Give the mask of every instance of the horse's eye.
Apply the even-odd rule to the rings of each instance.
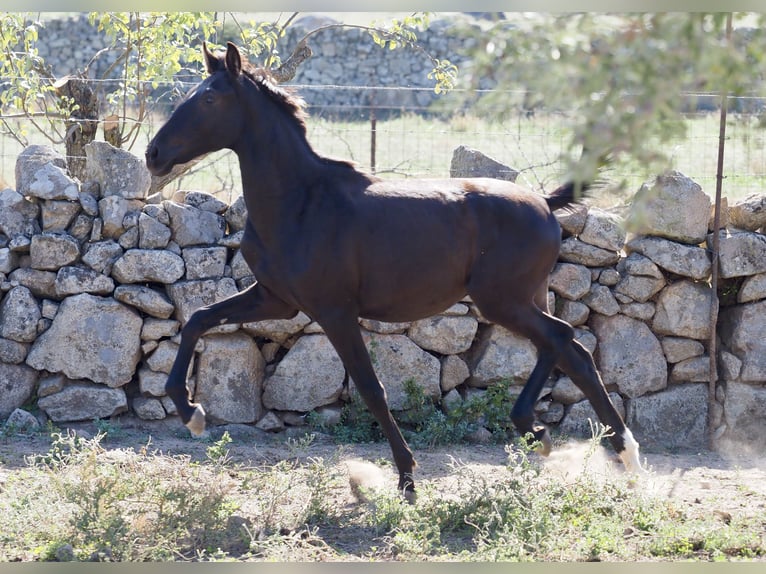
[[[211,93],[207,93],[204,97],[204,102],[207,104],[213,104],[215,100],[215,96]]]

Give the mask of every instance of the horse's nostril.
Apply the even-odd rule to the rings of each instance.
[[[146,154],[145,154],[147,159],[150,160],[154,160],[157,158],[158,154],[158,150],[157,146],[153,145],[150,145],[147,149]]]

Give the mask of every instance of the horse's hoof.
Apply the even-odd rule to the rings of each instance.
[[[552,440],[548,431],[547,428],[537,428],[534,433],[535,439],[540,443],[535,450],[539,454],[545,457],[549,456],[551,452],[552,448]]]
[[[201,436],[205,430],[206,423],[205,422],[205,412],[201,405],[193,405],[195,408],[190,420],[186,424],[186,426],[194,436]]]
[[[417,495],[414,489],[405,489],[403,492],[403,496],[405,500],[408,504],[414,505],[415,504],[417,499]]]
[[[416,502],[416,494],[414,485],[414,481],[410,472],[400,476],[399,489],[402,494],[404,498],[408,503],[413,504]]]

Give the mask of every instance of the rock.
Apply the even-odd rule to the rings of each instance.
[[[61,391],[39,399],[38,404],[39,408],[45,412],[49,418],[55,422],[89,421],[100,418],[108,418],[128,411],[127,399],[123,388],[111,388],[83,381],[72,381]]]
[[[609,288],[603,285],[593,284],[588,294],[585,295],[582,300],[591,310],[597,313],[608,316],[615,315],[620,311],[620,307],[614,296]]]
[[[598,341],[598,348],[596,352],[597,363],[605,385],[617,385],[621,393],[631,399],[667,387],[667,364],[660,343],[645,323],[622,315],[616,315],[611,317],[595,316],[591,323]]]
[[[0,304],[0,337],[23,343],[33,342],[37,337],[37,325],[42,316],[39,304],[29,289],[23,286],[19,286],[10,290],[5,296]]]
[[[667,286],[660,294],[656,302],[656,311],[653,319],[652,330],[657,334],[683,337],[700,340],[707,340],[710,335],[710,316],[713,309],[712,305],[718,305],[718,301],[714,296],[709,285],[685,280],[681,280]]]
[[[582,325],[586,323],[590,314],[590,308],[585,304],[581,302],[564,299],[557,307],[555,315],[568,323],[574,327]]]
[[[28,350],[28,345],[23,343],[8,339],[0,338],[0,362],[11,365],[21,364],[26,357]]]
[[[742,382],[759,382],[766,381],[766,337],[764,337],[764,317],[766,317],[766,300],[725,308],[721,311],[719,319],[719,336],[725,347],[742,361],[740,377]]]
[[[162,249],[166,247],[171,239],[172,235],[171,229],[166,225],[162,223],[155,218],[148,215],[143,211],[139,217],[139,238],[138,247],[141,249]]]
[[[719,357],[718,367],[720,371],[719,376],[722,380],[733,381],[739,378],[741,372],[742,362],[737,356],[725,350],[720,350]]]
[[[165,395],[165,387],[168,377],[167,373],[153,371],[149,368],[144,367],[139,369],[138,373],[139,381],[139,388],[141,393],[146,397],[161,397]]]
[[[225,220],[231,231],[235,232],[244,230],[247,217],[247,210],[244,202],[244,198],[241,194],[229,207],[224,213]]]
[[[132,406],[133,410],[138,417],[143,420],[163,420],[166,416],[166,412],[161,401],[155,398],[139,396],[133,400]]]
[[[455,355],[450,355],[441,359],[441,368],[440,385],[442,393],[447,393],[464,382],[470,375],[470,371],[467,365],[462,359]]]
[[[167,340],[161,341],[153,353],[146,358],[145,362],[148,367],[154,371],[169,374],[172,367],[178,351],[178,344]]]
[[[182,256],[185,262],[186,274],[186,279],[191,280],[217,278],[223,277],[227,260],[228,250],[224,247],[210,246],[212,247],[201,247],[187,248],[182,251]]]
[[[565,405],[573,404],[585,399],[585,395],[574,383],[570,377],[563,376],[556,382],[551,391],[551,395],[554,400]]]
[[[41,210],[42,232],[66,232],[68,227],[80,210],[80,206],[79,202],[67,201],[42,201]]]
[[[252,337],[242,333],[205,336],[205,350],[199,354],[196,381],[195,400],[204,405],[208,418],[216,424],[227,423],[254,423],[262,416],[261,392],[264,376],[265,362]]]
[[[134,249],[130,249],[114,262],[112,273],[113,278],[121,283],[141,283],[150,282],[168,284],[173,284],[184,276],[185,266],[181,257],[169,251]]]
[[[168,319],[172,314],[175,309],[173,305],[165,295],[151,288],[137,285],[120,285],[114,291],[114,297],[116,300],[136,308],[145,313],[154,317],[162,319]]]
[[[474,346],[472,377],[467,381],[471,386],[484,387],[504,379],[510,379],[516,382],[525,383],[529,377],[537,361],[537,351],[533,344],[527,339],[515,334],[499,325],[491,325],[480,336],[478,344]]]
[[[0,248],[0,273],[7,275],[18,267],[18,255],[14,253],[8,248]]]
[[[254,336],[266,338],[279,343],[284,343],[291,337],[301,332],[312,320],[300,311],[294,318],[286,320],[270,320],[257,322],[245,323],[242,326],[243,330]]]
[[[697,451],[706,449],[707,439],[708,392],[706,384],[694,383],[671,386],[662,392],[632,399],[628,404],[626,423],[643,448],[651,449]]]
[[[670,171],[657,177],[652,184],[644,183],[634,197],[626,221],[626,228],[635,234],[663,237],[683,243],[695,245],[702,243],[707,235],[709,214],[711,206],[711,199],[696,182],[677,171]]]
[[[587,205],[580,204],[571,207],[571,209],[560,209],[554,212],[554,214],[559,222],[563,230],[570,235],[577,236],[581,233],[585,226],[589,209]]]
[[[69,266],[59,268],[54,286],[58,298],[63,298],[72,295],[83,293],[89,293],[97,295],[108,295],[112,293],[115,287],[113,279],[88,268]]]
[[[102,237],[117,239],[127,230],[123,225],[126,216],[130,213],[140,213],[144,204],[140,200],[130,199],[126,199],[117,195],[112,195],[104,198],[99,201],[99,215],[102,222],[101,231]]]
[[[10,415],[3,426],[4,430],[16,433],[23,433],[27,434],[37,432],[40,428],[40,424],[36,417],[30,412],[17,408]]]
[[[12,282],[16,282],[20,285],[26,287],[35,297],[51,299],[57,299],[55,288],[56,273],[49,271],[44,271],[27,268],[18,268],[11,273],[9,278]]]
[[[227,204],[220,200],[210,193],[199,191],[187,191],[185,194],[184,203],[190,206],[201,210],[219,214],[223,214],[228,208]]]
[[[5,419],[15,410],[26,404],[33,395],[38,381],[39,373],[25,365],[11,365],[0,362],[0,419]]]
[[[562,261],[584,265],[590,267],[606,267],[616,264],[620,258],[619,252],[604,249],[591,245],[573,237],[564,240],[561,245],[559,259]]]
[[[28,200],[22,195],[11,189],[0,190],[0,231],[8,237],[12,237],[20,234],[29,237],[40,232],[40,228],[37,218],[39,213],[39,209],[38,205]]]
[[[145,199],[151,186],[151,175],[146,167],[144,159],[136,156],[130,152],[113,146],[107,142],[101,141],[92,141],[84,147],[86,155],[86,172],[87,178],[98,182],[103,197],[116,196],[126,199]]]
[[[333,403],[340,397],[345,376],[345,370],[335,350],[325,335],[302,336],[278,364],[272,376],[266,379],[263,388],[263,404],[267,409],[309,411],[321,406]]]
[[[154,319],[148,316],[144,321],[141,333],[141,339],[145,341],[158,340],[165,338],[174,337],[178,332],[181,324],[175,320]]]
[[[637,252],[647,257],[657,265],[669,272],[699,280],[707,279],[711,273],[711,266],[710,259],[706,250],[699,247],[686,245],[658,237],[639,237],[630,241],[627,245],[627,249],[631,252]]]
[[[436,400],[441,399],[440,376],[440,361],[420,348],[404,335],[383,335],[364,333],[364,339],[377,376],[386,391],[390,410],[403,410],[408,408],[408,398],[405,391],[407,381],[413,381],[423,392],[426,397]],[[355,381],[350,376],[349,393],[358,393]]]
[[[57,233],[42,233],[44,234],[32,236],[30,246],[31,267],[35,269],[42,270],[55,271],[62,267],[73,264],[79,261],[80,257],[80,253],[79,242],[73,237],[67,234]]]
[[[599,424],[601,424],[591,404],[586,400],[572,404],[559,426],[559,432],[567,435],[582,438],[591,438],[599,432]],[[625,410],[621,396],[617,393],[609,393],[610,399],[619,413],[624,416]]]
[[[107,240],[89,244],[81,260],[95,271],[107,275],[111,275],[114,262],[122,256],[124,252],[123,248],[116,242],[112,240]]]
[[[409,322],[384,322],[366,319],[360,319],[360,325],[365,329],[370,332],[381,334],[400,334],[405,332],[410,327],[411,323]]]
[[[570,263],[560,262],[555,267],[549,278],[549,288],[557,294],[570,300],[575,301],[587,294],[591,286],[591,277],[590,270],[583,265],[579,265]]]
[[[273,412],[269,411],[257,422],[256,427],[261,430],[268,432],[276,432],[284,429],[285,426],[282,420]]]
[[[73,201],[78,200],[79,192],[79,186],[77,181],[68,176],[66,169],[66,160],[63,156],[48,146],[38,145],[30,145],[18,156],[15,168],[16,184],[16,189],[21,196],[26,196],[49,200],[62,199]]]
[[[588,212],[585,224],[579,235],[580,242],[581,241],[609,251],[618,252],[622,249],[625,243],[626,235],[623,225],[620,219],[617,215],[595,208],[591,208]]]
[[[204,211],[187,205],[180,204],[166,200],[163,204],[170,218],[170,225],[173,240],[181,247],[197,245],[213,245],[223,238],[226,228],[226,222],[223,216],[208,211]]]
[[[724,417],[728,428],[726,437],[731,440],[753,447],[760,452],[760,448],[766,443],[766,425],[764,425],[764,412],[766,412],[766,387],[759,385],[755,385],[729,381],[726,385],[726,395],[724,405]]]
[[[744,230],[753,231],[760,229],[766,228],[766,194],[752,194],[738,201],[733,205],[729,206],[728,212],[729,222],[730,226]]]
[[[719,235],[719,269],[721,278],[728,278],[755,275],[766,271],[766,236],[748,231],[732,230],[722,230]],[[712,236],[708,240],[708,244],[712,246]]]
[[[85,379],[115,387],[128,383],[132,378],[141,355],[140,344],[141,319],[136,312],[112,299],[85,294],[69,297],[62,302],[58,312],[49,329],[35,340],[26,359],[28,365],[38,370],[45,370],[53,373],[62,372],[71,379]]]
[[[444,316],[440,315],[413,322],[408,331],[408,336],[417,345],[424,349],[429,350],[445,355],[454,355],[468,350],[472,344],[478,328],[478,323],[475,318],[467,316]]]
[[[759,274],[748,277],[744,280],[737,295],[737,303],[746,303],[766,299],[766,273],[759,273]]]
[[[685,338],[668,336],[670,337],[664,337],[661,341],[661,345],[666,358],[669,363],[677,363],[687,359],[699,356],[704,353],[704,346],[697,340]]]
[[[456,148],[453,152],[450,168],[450,177],[457,178],[487,177],[515,182],[519,172],[474,149],[461,145]]]
[[[670,375],[670,381],[675,383],[680,382],[708,382],[710,379],[710,367],[709,369],[710,360],[708,356],[698,356],[683,360],[673,365]]]

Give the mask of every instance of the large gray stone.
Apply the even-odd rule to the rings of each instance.
[[[141,355],[140,336],[142,321],[138,314],[128,307],[112,299],[85,294],[68,297],[62,302],[50,328],[35,341],[26,359],[27,364],[36,369],[55,373],[61,372],[71,379],[85,379],[115,387],[128,383],[132,378]]]
[[[197,370],[195,399],[203,405],[209,419],[216,424],[227,423],[255,423],[262,415],[261,393],[264,376],[265,362],[253,338],[244,333],[236,333],[225,335],[213,335],[205,337],[205,350],[199,354]]]
[[[84,381],[72,381],[64,387],[61,391],[39,399],[38,404],[39,408],[45,412],[49,418],[55,422],[88,421],[99,418],[108,418],[128,411],[127,398],[123,389],[119,388],[110,388]]]
[[[89,268],[70,266],[60,268],[56,276],[55,289],[58,297],[61,298],[82,293],[89,293],[99,295],[109,295],[114,291],[115,285],[112,278],[97,272]]]
[[[559,259],[562,261],[584,265],[590,267],[607,267],[616,264],[620,258],[619,252],[605,249],[586,243],[573,236],[564,240],[561,245]]]
[[[196,245],[215,245],[224,235],[226,228],[226,222],[223,216],[211,212],[198,209],[194,207],[169,201],[164,201],[163,205],[169,216],[173,239],[181,248]]]
[[[710,276],[711,272],[710,258],[706,250],[696,246],[691,246],[657,237],[638,237],[627,243],[627,249],[632,252],[637,252],[647,257],[660,267],[672,273],[700,280],[705,279]]]
[[[637,234],[663,237],[685,243],[695,245],[702,243],[707,235],[711,206],[711,199],[696,182],[677,171],[670,171],[657,177],[653,183],[644,183],[634,197],[626,221],[627,229]]]
[[[119,283],[143,283],[148,282],[168,284],[173,284],[184,276],[185,266],[182,258],[171,251],[135,249],[129,249],[115,261],[112,270],[112,275]]]
[[[753,194],[744,198],[729,206],[728,212],[729,222],[730,226],[745,230],[754,231],[766,227],[766,194]]]
[[[722,230],[719,234],[719,269],[721,278],[728,278],[755,275],[766,271],[766,236],[748,231],[734,230]],[[712,244],[712,234],[707,243]]]
[[[138,218],[144,204],[142,201],[134,199],[127,199],[117,195],[111,195],[103,198],[99,202],[99,214],[102,221],[101,236],[108,238],[118,239],[126,230],[123,224],[127,215],[134,212]]]
[[[579,235],[579,239],[584,242],[607,250],[617,252],[621,250],[625,244],[626,234],[622,221],[616,214],[611,213],[595,208],[591,208],[588,212],[585,224],[583,229]]]
[[[766,420],[763,415],[766,411],[766,388],[762,385],[757,385],[734,382],[727,382],[724,406],[724,417],[727,427],[727,438],[755,448],[757,452],[762,452],[763,445],[766,444]]]
[[[440,376],[441,365],[439,360],[419,347],[404,335],[383,335],[364,333],[364,339],[377,376],[386,391],[390,410],[402,410],[407,408],[406,382],[412,381],[422,390],[426,397],[436,400],[441,399]],[[350,378],[349,390],[352,394],[358,392],[355,382]]]
[[[114,298],[121,302],[136,308],[145,313],[154,317],[162,319],[166,319],[170,317],[174,310],[174,306],[165,295],[149,287],[138,285],[120,285],[114,291]]]
[[[16,409],[25,404],[33,396],[38,379],[39,373],[25,365],[11,365],[0,362],[0,419],[5,419]]]
[[[254,336],[264,337],[279,343],[284,343],[291,337],[301,332],[312,320],[300,311],[296,316],[291,319],[283,320],[269,320],[257,322],[245,323],[242,325],[242,329]]]
[[[630,398],[638,397],[647,393],[665,388],[667,384],[667,364],[659,341],[645,323],[623,315],[615,315],[611,317],[595,316],[591,323],[598,342],[596,358],[605,385],[615,384],[624,395]]]
[[[556,265],[549,279],[549,288],[557,294],[573,301],[579,299],[589,292],[591,284],[591,273],[589,269],[583,265],[561,262]]]
[[[710,337],[710,317],[712,312],[718,304],[717,298],[713,296],[712,290],[709,285],[685,280],[681,280],[667,286],[658,296],[652,326],[653,331],[658,334],[684,337],[699,340],[704,340]]]
[[[649,449],[690,450],[697,451],[706,449],[707,443],[708,390],[706,384],[688,383],[673,386],[661,392],[629,400],[627,411],[627,424],[642,447]]]
[[[80,257],[80,253],[79,242],[73,237],[64,233],[44,233],[40,235],[36,235],[31,238],[30,249],[31,267],[40,270],[56,271],[60,268],[65,266],[72,265],[78,261]]]
[[[192,247],[184,249],[182,253],[186,269],[186,279],[191,280],[215,278],[223,277],[227,260],[228,251],[225,247],[213,246],[207,247]]]
[[[210,305],[236,294],[237,287],[233,279],[229,278],[190,281],[183,281],[166,286],[169,297],[175,308],[174,317],[184,325],[195,311],[201,307]],[[231,332],[238,329],[239,324],[229,324],[216,327],[208,331],[208,333],[216,333]]]
[[[598,418],[590,402],[585,399],[571,405],[564,419],[558,427],[558,431],[566,435],[582,438],[590,438],[599,431],[598,423],[603,424]],[[609,398],[619,413],[624,417],[625,411],[622,399],[618,393],[609,393]]]
[[[758,302],[726,308],[721,311],[719,322],[719,335],[723,345],[739,358],[742,362],[740,377],[743,382],[761,382],[766,381],[766,340],[764,322],[766,315],[766,299]]]
[[[41,316],[41,310],[39,304],[28,288],[21,285],[12,289],[4,296],[0,305],[0,337],[23,343],[27,343],[35,340],[37,336],[37,326]]]
[[[15,167],[16,189],[20,195],[46,199],[66,199],[74,201],[78,200],[79,184],[67,174],[65,157],[49,146],[41,145],[29,145],[18,156]]]
[[[408,333],[410,339],[422,348],[446,355],[458,354],[468,350],[472,344],[478,328],[478,322],[474,317],[466,316],[444,316],[440,315],[414,322],[410,327]]]
[[[759,274],[748,277],[744,280],[737,295],[737,303],[746,303],[766,299],[766,273],[759,273]]]
[[[85,146],[86,158],[86,172],[87,178],[98,182],[103,197],[117,196],[127,199],[145,199],[151,186],[151,175],[146,167],[144,159],[137,156],[128,151],[115,147],[104,141],[93,141]]]
[[[453,152],[450,168],[450,177],[457,178],[488,177],[515,182],[519,172],[516,170],[490,157],[475,149],[460,145]]]
[[[28,200],[18,192],[11,189],[5,189],[0,192],[0,231],[8,237],[12,237],[19,234],[29,237],[40,232],[40,226],[37,218],[39,213],[39,208],[37,204]]]
[[[339,398],[342,391],[345,371],[341,361],[326,335],[308,335],[300,338],[279,363],[274,372],[265,382],[263,388],[263,404],[267,409],[302,411],[309,411],[323,405],[331,404]]]
[[[518,383],[526,382],[537,361],[537,351],[532,342],[498,325],[490,325],[482,335],[472,351],[473,355],[473,363],[472,376],[469,380],[470,385],[480,387],[486,387],[493,383],[506,379],[510,379]]]

